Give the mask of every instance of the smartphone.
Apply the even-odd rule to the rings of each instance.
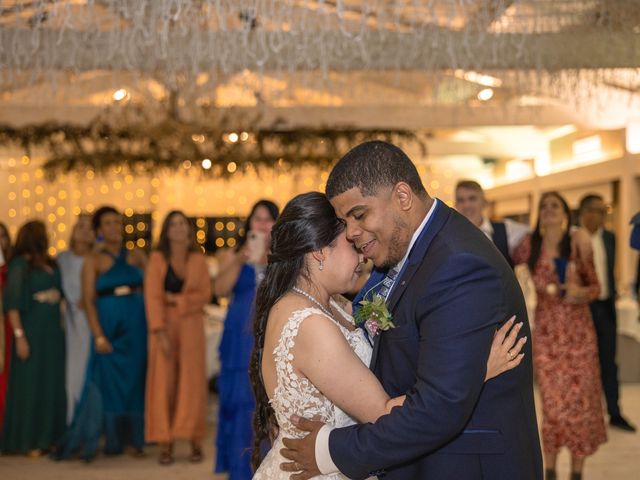
[[[247,247],[249,252],[248,259],[249,263],[259,263],[262,259],[264,255],[266,247],[265,242],[265,234],[261,232],[257,231],[249,231],[247,234]]]

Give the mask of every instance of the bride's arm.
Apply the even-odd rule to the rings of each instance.
[[[301,324],[292,352],[294,356],[293,365],[328,399],[361,423],[373,422],[379,417],[387,413],[388,396],[377,379],[369,369],[356,355],[337,326],[329,319],[320,315],[312,315]]]
[[[378,380],[353,351],[336,325],[324,316],[314,315],[302,323],[292,351],[294,355],[293,365],[332,402],[361,423],[374,422],[381,416],[390,412],[393,407],[402,405],[405,395],[390,399]],[[521,323],[512,328],[514,321],[514,316],[496,332],[487,363],[486,381],[519,365],[524,355],[519,353],[527,338],[516,339]]]

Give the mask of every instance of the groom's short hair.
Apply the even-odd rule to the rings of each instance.
[[[406,182],[417,195],[426,196],[426,191],[415,166],[406,154],[399,147],[383,141],[368,141],[353,148],[337,162],[330,174],[326,184],[326,194],[329,199],[333,198],[353,188],[359,188],[363,196],[371,196],[376,194],[380,187],[393,187],[399,182]]]

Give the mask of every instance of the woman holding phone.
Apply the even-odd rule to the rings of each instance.
[[[252,478],[251,462],[252,434],[252,419],[255,405],[248,372],[251,353],[253,346],[252,313],[257,286],[263,278],[267,263],[267,255],[270,242],[271,229],[279,214],[278,208],[272,201],[260,200],[253,206],[245,224],[244,233],[239,239],[237,248],[221,253],[219,274],[214,281],[214,294],[219,297],[231,297],[225,321],[224,330],[219,351],[221,366],[221,373],[218,381],[219,395],[219,411],[218,432],[216,442],[217,458],[215,468],[216,473],[227,472],[230,480],[243,480]]]

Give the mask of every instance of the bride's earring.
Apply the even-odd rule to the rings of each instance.
[[[323,260],[321,259],[319,263],[319,270],[322,271],[324,267]]]

